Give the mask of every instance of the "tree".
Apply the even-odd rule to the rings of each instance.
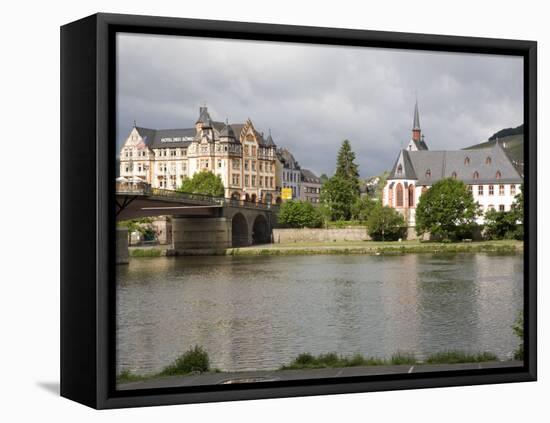
[[[524,220],[524,185],[522,182],[519,193],[515,196],[514,200],[514,204],[512,206],[512,211],[514,215],[514,216],[519,223],[523,224]]]
[[[465,236],[466,230],[472,229],[475,224],[475,219],[479,214],[479,206],[474,200],[472,195],[468,190],[466,185],[461,181],[451,178],[447,178],[439,181],[421,196],[416,209],[416,232],[420,235],[428,232],[435,236],[439,236],[446,240],[451,239],[456,239]]]
[[[376,202],[370,213],[367,222],[367,231],[373,240],[379,240],[383,241],[388,240],[396,240],[403,237],[405,225],[403,216],[394,209],[387,206],[383,206],[379,203]]]
[[[215,175],[209,171],[202,171],[194,174],[192,178],[186,178],[178,189],[177,191],[185,193],[199,194],[218,197],[224,197],[224,188],[223,183],[219,175]]]
[[[351,216],[351,207],[358,197],[358,193],[355,188],[352,182],[335,174],[321,188],[321,201],[328,210],[331,220],[349,220]]]
[[[289,200],[281,205],[278,217],[278,221],[291,227],[299,228],[308,227],[315,228],[321,226],[322,222],[322,218],[320,213],[310,202]]]
[[[491,209],[485,213],[485,236],[489,239],[496,239],[515,238],[517,229],[516,216],[513,211],[505,212],[507,211],[498,211]]]
[[[351,211],[352,219],[357,220],[362,222],[366,222],[371,212],[375,206],[376,202],[366,196],[357,198],[357,199],[351,207]]]
[[[320,176],[320,180],[322,185],[323,184],[327,182],[329,178],[326,174],[327,173],[322,173]]]
[[[352,151],[350,143],[348,140],[344,140],[342,144],[338,153],[336,171],[335,175],[345,180],[349,181],[352,185],[357,194],[359,194],[360,190],[359,173],[357,164],[354,163],[355,157],[355,153]]]

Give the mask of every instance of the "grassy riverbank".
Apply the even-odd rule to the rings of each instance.
[[[494,241],[460,242],[453,243],[406,241],[381,242],[377,241],[347,241],[325,242],[305,242],[270,244],[237,248],[232,248],[225,250],[225,255],[303,255],[326,254],[369,254],[378,255],[412,253],[475,253],[479,252],[512,253],[523,251],[523,242],[514,240],[499,240]]]
[[[406,352],[397,352],[388,358],[366,357],[360,354],[356,354],[350,357],[341,356],[336,353],[328,353],[315,356],[309,353],[300,354],[290,364],[281,366],[278,370],[328,369],[333,368],[396,366],[407,365],[439,364],[444,365],[492,362],[499,362],[499,358],[494,354],[489,352],[469,353],[461,351],[445,351],[429,355],[423,360],[418,360],[414,354]],[[126,370],[120,373],[117,378],[117,383],[122,384],[152,380],[173,376],[181,376],[204,375],[220,373],[232,373],[222,371],[218,369],[210,369],[208,355],[201,347],[195,347],[181,356],[160,372],[149,375],[140,375]]]

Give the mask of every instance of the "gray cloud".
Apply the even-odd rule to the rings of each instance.
[[[431,150],[458,149],[484,140],[499,129],[523,123],[523,63],[521,58],[501,56],[446,53],[226,40],[183,37],[119,34],[117,42],[118,89],[117,98],[117,140],[119,147],[130,131],[134,118],[140,126],[155,128],[180,128],[192,126],[197,119],[199,106],[206,102],[214,119],[240,123],[250,117],[259,131],[267,132],[270,127],[276,143],[290,149],[301,164],[319,174],[333,172],[336,153],[342,140],[349,139],[356,154],[362,176],[375,175],[391,167],[399,151],[410,139],[415,92],[419,101],[421,125]]]

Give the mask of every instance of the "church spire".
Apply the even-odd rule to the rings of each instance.
[[[421,140],[421,131],[419,119],[418,103],[417,99],[415,103],[414,113],[413,124],[412,135],[412,139],[417,142]]]

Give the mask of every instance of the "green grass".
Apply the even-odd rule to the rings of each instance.
[[[417,362],[413,354],[405,352],[399,352],[395,354],[389,359],[384,359],[373,357],[365,357],[358,353],[350,357],[341,356],[333,352],[315,356],[309,353],[303,353],[296,357],[290,364],[282,366],[280,370],[299,369],[334,368],[343,367],[373,366],[388,365],[416,364]]]
[[[488,352],[474,353],[467,353],[459,351],[450,351],[432,354],[424,362],[417,360],[414,354],[400,351],[392,355],[389,359],[373,357],[365,357],[360,354],[356,354],[350,357],[341,356],[334,353],[328,353],[315,356],[309,353],[304,353],[297,356],[289,365],[284,365],[279,369],[286,370],[307,369],[328,368],[370,366],[395,365],[414,365],[427,363],[432,364],[443,364],[474,363],[492,361],[498,361],[498,357],[494,354]]]
[[[162,254],[162,250],[157,248],[144,248],[146,249],[138,248],[131,248],[130,247],[129,252],[130,257],[134,257],[138,258],[145,257],[160,257]]]
[[[140,381],[145,380],[149,377],[143,375],[139,375],[134,373],[132,373],[128,370],[124,370],[118,375],[117,379],[117,383],[126,383]]]
[[[407,241],[397,242],[357,241],[315,242],[303,242],[276,244],[238,248],[230,248],[225,251],[225,255],[249,255],[276,256],[299,255],[336,254],[366,254],[385,255],[415,253],[470,253],[483,252],[501,254],[515,253],[523,249],[523,242],[514,240],[501,240],[497,241],[461,242],[450,243],[434,242]]]
[[[430,355],[426,358],[425,363],[432,364],[446,364],[469,363],[474,363],[492,361],[498,361],[498,357],[494,354],[489,352],[469,353],[458,351],[445,351],[436,353]]]

